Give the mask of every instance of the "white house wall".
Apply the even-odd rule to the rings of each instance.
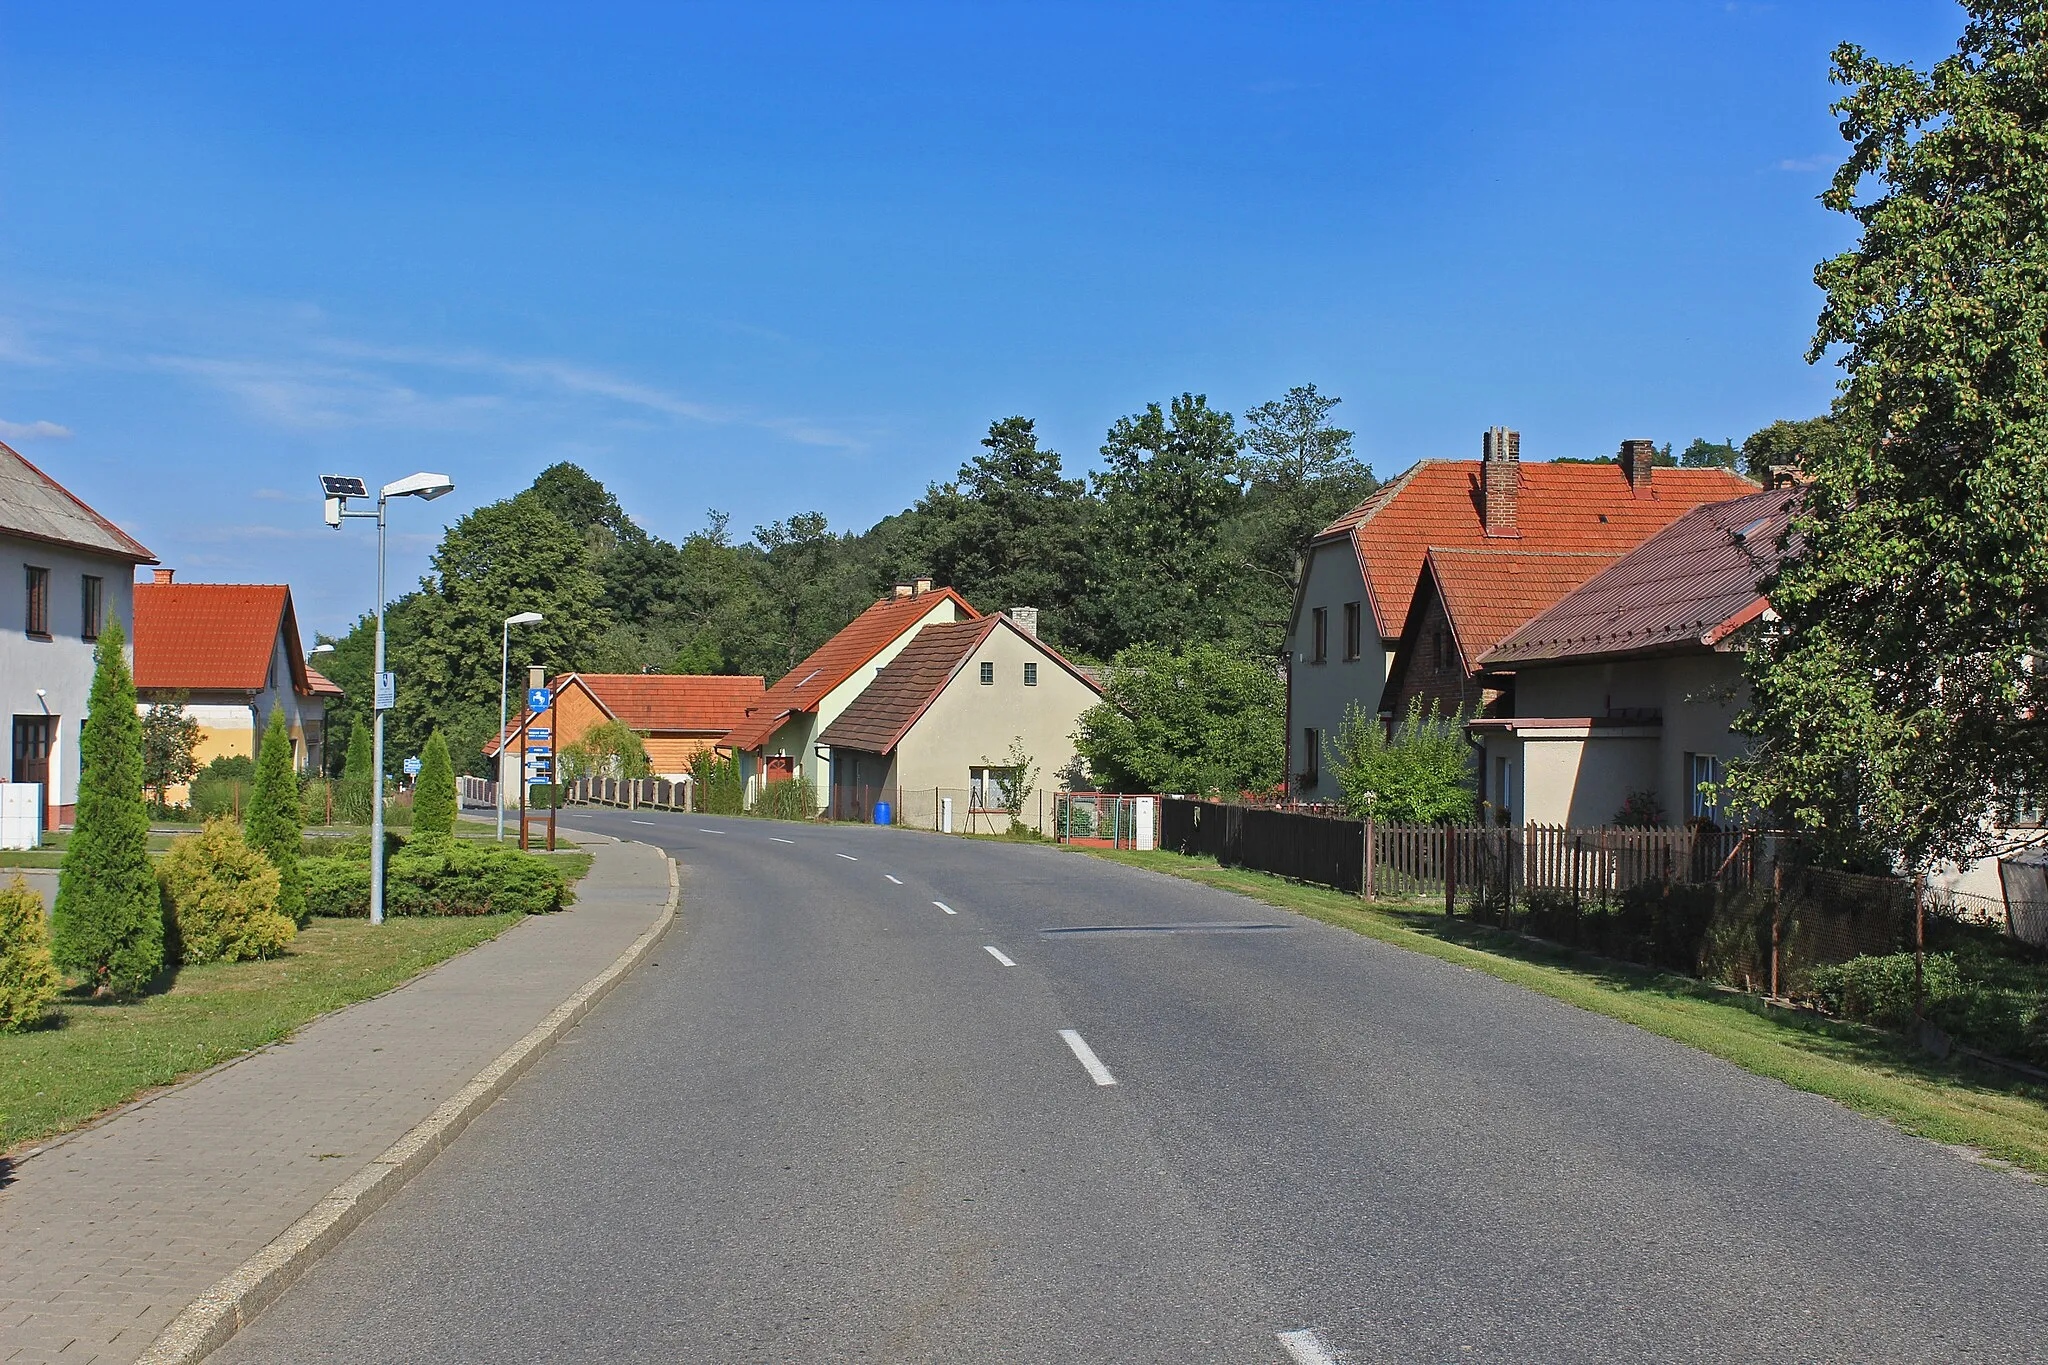
[[[985,639],[898,744],[890,780],[907,792],[928,793],[934,789],[965,790],[969,785],[973,766],[1005,766],[1013,741],[1019,740],[1037,768],[1037,780],[1024,818],[1036,824],[1041,796],[1049,813],[1057,772],[1073,760],[1080,715],[1100,699],[1098,694],[1013,630],[999,627]],[[1037,685],[1025,686],[1022,672],[1026,663],[1036,664]],[[985,685],[979,681],[982,662],[991,663],[994,681]]]
[[[0,778],[12,779],[12,716],[49,715],[55,718],[49,805],[54,810],[76,804],[80,731],[87,710],[94,664],[94,642],[83,639],[82,576],[93,575],[102,579],[102,610],[114,613],[127,637],[127,658],[133,665],[133,565],[128,561],[0,534],[0,708],[5,710],[8,748]],[[31,565],[49,570],[49,640],[27,636],[26,568]]]
[[[1334,799],[1342,793],[1330,760],[1330,750],[1350,708],[1356,704],[1369,714],[1376,713],[1389,670],[1391,646],[1398,641],[1398,623],[1394,640],[1383,639],[1376,630],[1357,553],[1348,538],[1315,547],[1307,558],[1299,612],[1291,623],[1288,638],[1290,723],[1288,779],[1302,800]],[[1314,785],[1302,784],[1304,728],[1319,729],[1325,740],[1319,763],[1320,781]],[[1343,607],[1352,601],[1361,604],[1361,645],[1358,659],[1345,661]],[[1314,664],[1313,608],[1326,609],[1326,663]],[[1405,610],[1414,584],[1390,588],[1387,595]]]

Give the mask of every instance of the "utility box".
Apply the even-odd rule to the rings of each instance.
[[[43,820],[43,788],[41,783],[0,783],[0,849],[33,849],[40,846]]]

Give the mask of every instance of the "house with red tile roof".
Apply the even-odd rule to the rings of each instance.
[[[818,744],[828,749],[831,782],[826,808],[833,819],[871,820],[878,802],[892,802],[894,822],[926,828],[1001,832],[1010,826],[1004,790],[1012,747],[1021,745],[1039,774],[1022,816],[1025,822],[1050,833],[1050,776],[1071,762],[1080,715],[1101,700],[1101,687],[1035,635],[1033,620],[997,614],[947,623],[925,624],[818,736]],[[955,820],[949,828],[945,816],[950,803]]]
[[[273,707],[283,709],[293,749],[295,771],[320,771],[327,755],[326,706],[341,690],[306,663],[289,587],[282,585],[176,583],[174,570],[158,568],[151,582],[133,586],[135,621],[135,680],[141,708],[182,698],[184,711],[200,725],[200,741],[195,755],[202,765],[222,756],[254,756]],[[184,789],[172,788],[168,798],[183,801]]]
[[[1722,779],[1726,760],[1743,752],[1743,740],[1730,727],[1747,699],[1741,664],[1748,630],[1769,611],[1758,584],[1777,569],[1798,490],[1782,487],[1692,509],[1507,635],[1478,659],[1488,679],[1513,681],[1513,714],[1476,719],[1468,729],[1482,744],[1495,811],[1513,823],[1600,825],[1613,823],[1624,803],[1637,792],[1652,795],[1670,824],[1703,819],[1724,825],[1727,817],[1710,788]]]
[[[1427,552],[1377,710],[1383,717],[1398,718],[1418,699],[1425,707],[1435,704],[1441,713],[1485,714],[1501,704],[1502,686],[1479,672],[1478,659],[1523,623],[1577,588],[1618,557],[1610,553],[1525,551],[1517,549],[1435,547]]]
[[[617,721],[641,735],[654,775],[680,780],[698,753],[716,747],[764,696],[765,680],[757,675],[608,674],[573,672],[551,678],[552,707],[538,714],[523,710],[502,735],[485,745],[485,757],[499,759],[500,791],[516,804],[519,755],[545,745],[550,752],[559,754],[598,725]]]
[[[1726,469],[1653,468],[1650,441],[1624,441],[1614,463],[1523,463],[1519,458],[1519,433],[1495,427],[1484,435],[1480,461],[1426,460],[1406,470],[1312,539],[1303,551],[1303,567],[1283,654],[1288,677],[1288,783],[1297,800],[1332,800],[1340,789],[1322,759],[1353,707],[1370,716],[1379,711],[1393,660],[1408,627],[1424,565],[1432,550],[1511,550],[1528,553],[1620,556],[1695,507],[1755,491],[1755,485]]]
[[[822,810],[829,799],[832,783],[830,760],[818,753],[818,738],[925,626],[978,619],[980,614],[955,590],[921,579],[897,586],[893,594],[874,603],[773,685],[723,740],[739,754],[749,801],[768,783],[800,776],[814,783]]]
[[[108,618],[119,620],[129,637],[132,658],[133,606],[130,588],[136,565],[156,563],[150,551],[10,447],[0,444],[0,597],[0,703],[10,723],[10,764],[0,775],[5,781],[38,785],[45,829],[71,823],[79,778],[79,743],[94,671],[96,642]]]

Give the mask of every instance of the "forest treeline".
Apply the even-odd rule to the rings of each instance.
[[[1100,467],[1085,478],[1067,476],[1061,454],[1041,446],[1031,418],[998,419],[950,482],[931,484],[915,504],[863,531],[835,531],[820,512],[799,512],[739,536],[721,511],[678,543],[646,532],[602,483],[572,463],[548,467],[519,495],[475,509],[448,529],[417,589],[392,602],[387,617],[388,666],[398,675],[398,705],[389,722],[390,754],[419,753],[432,729],[445,732],[459,767],[481,771],[481,748],[498,725],[500,622],[517,611],[542,611],[543,624],[514,628],[511,664],[596,672],[758,673],[776,679],[894,584],[923,574],[961,591],[978,610],[1038,607],[1042,635],[1076,659],[1105,661],[1132,644],[1210,642],[1262,659],[1277,657],[1290,607],[1297,547],[1377,486],[1331,413],[1339,401],[1307,385],[1235,417],[1191,393],[1117,420],[1100,446]],[[368,717],[374,619],[365,614],[320,663],[347,695],[329,714],[332,734]]]

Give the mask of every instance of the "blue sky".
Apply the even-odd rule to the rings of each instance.
[[[448,471],[458,493],[396,511],[392,582],[410,585],[446,522],[569,458],[603,479],[653,532],[680,539],[719,507],[739,530],[804,509],[861,529],[952,474],[993,418],[1021,412],[1083,470],[1115,417],[1190,389],[1237,413],[1302,382],[1338,395],[1362,456],[1385,475],[1427,456],[1474,457],[1485,426],[1519,427],[1525,458],[1609,453],[1623,437],[1720,438],[1825,410],[1835,372],[1802,363],[1818,301],[1810,270],[1851,237],[1815,200],[1840,156],[1826,58],[1839,40],[1924,65],[1952,50],[1962,12],[1945,0],[1892,3],[728,5],[48,5],[6,0],[0,32],[0,434],[194,580],[291,582],[307,630],[344,627],[374,596],[369,535],[320,526],[316,474]]]

